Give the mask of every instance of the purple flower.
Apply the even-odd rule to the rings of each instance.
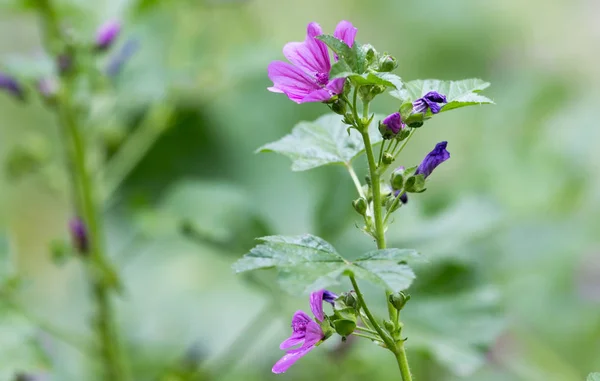
[[[121,28],[120,24],[116,21],[110,20],[101,25],[96,34],[96,48],[100,50],[104,50],[110,47],[117,37],[119,33]]]
[[[441,111],[442,106],[439,104],[446,104],[447,101],[445,96],[434,91],[430,91],[422,97],[418,99],[413,102],[413,108],[414,112],[421,113],[425,113],[429,107],[430,111],[431,109],[432,114],[436,114]]]
[[[323,33],[318,23],[312,22],[307,26],[307,35],[304,42],[290,42],[283,47],[283,54],[291,62],[275,61],[271,62],[268,67],[268,76],[273,82],[273,86],[267,89],[272,92],[283,93],[291,100],[297,103],[329,101],[333,96],[343,92],[345,78],[328,79],[331,65],[327,44],[315,38]],[[344,41],[350,48],[353,44],[357,29],[349,21],[341,21],[335,29],[334,36]]]
[[[47,77],[39,80],[37,84],[38,90],[44,98],[48,99],[54,97],[58,91],[59,85],[56,79],[52,77]]]
[[[118,75],[127,61],[132,57],[139,48],[139,44],[137,40],[129,39],[125,43],[119,52],[115,56],[111,58],[105,70],[106,74],[110,77],[114,77]]]
[[[408,197],[406,192],[403,192],[400,196],[400,201],[403,203],[401,204],[406,204],[408,201]],[[394,192],[394,197],[398,197],[398,194],[399,196],[401,190],[397,190],[395,191]]]
[[[437,144],[433,150],[429,153],[425,157],[417,169],[415,175],[423,174],[426,179],[429,176],[437,166],[450,158],[450,153],[446,149],[448,143],[444,141]]]
[[[400,113],[396,112],[391,114],[384,119],[381,123],[380,128],[380,132],[384,139],[389,139],[396,135],[404,128],[404,124],[402,121]]]
[[[75,217],[69,222],[69,226],[74,247],[76,248],[79,253],[83,254],[87,254],[89,249],[89,242],[87,230],[85,224],[79,217]]]
[[[20,100],[24,100],[25,96],[24,90],[16,79],[6,74],[0,73],[0,88],[5,90],[12,95],[20,99]]]
[[[315,321],[303,311],[297,311],[292,318],[292,335],[281,343],[280,349],[288,351],[272,368],[272,373],[283,373],[299,359],[312,350],[320,341],[327,338],[319,323],[325,319],[322,305],[324,301],[331,303],[337,298],[337,295],[327,290],[320,290],[310,294],[310,307],[317,321]],[[292,348],[299,345],[301,347]]]

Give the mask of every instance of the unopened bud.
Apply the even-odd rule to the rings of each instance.
[[[404,175],[405,169],[402,165],[392,172],[390,180],[391,187],[395,190],[399,190],[403,188],[404,184]]]
[[[356,323],[357,319],[356,314],[356,310],[350,307],[346,307],[335,311],[333,319],[333,324],[337,333],[341,336],[345,337],[351,334],[356,328]]]
[[[361,197],[352,202],[352,206],[353,206],[357,213],[364,216],[367,210],[367,202],[365,198]]]
[[[383,164],[388,165],[392,164],[394,160],[394,156],[389,153],[386,152],[383,156],[382,160]]]
[[[381,72],[390,72],[394,70],[398,65],[397,60],[392,56],[385,54],[380,58],[379,63],[378,71]]]
[[[389,320],[384,320],[384,326],[387,331],[391,333],[393,333],[394,332],[396,328],[393,322]]]
[[[105,50],[109,48],[114,42],[118,36],[121,28],[119,23],[113,20],[104,23],[97,31],[95,45],[98,50]]]
[[[342,299],[345,305],[352,308],[357,308],[358,304],[358,301],[356,295],[354,291],[350,291],[350,292],[342,294]]]
[[[76,217],[71,220],[69,224],[72,240],[73,246],[79,253],[84,255],[89,253],[89,241],[87,229],[83,220],[78,217]]]
[[[0,89],[4,90],[13,96],[21,100],[25,100],[25,94],[24,90],[19,82],[15,78],[5,74],[0,73]]]
[[[344,100],[339,99],[334,102],[329,104],[330,109],[335,113],[339,115],[345,115],[346,111],[346,104]]]
[[[391,294],[389,297],[389,301],[398,311],[402,310],[405,305],[410,299],[410,295],[406,294],[402,292],[398,292]]]

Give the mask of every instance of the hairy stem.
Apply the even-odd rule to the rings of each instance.
[[[388,348],[395,353],[395,344],[393,340],[388,333],[383,330],[377,321],[368,308],[354,276],[355,275],[349,275],[350,280],[357,295],[358,301],[361,307],[367,316],[371,324],[377,333],[381,338]]]
[[[99,344],[100,358],[103,365],[104,380],[119,381],[127,380],[127,375],[123,367],[110,298],[110,289],[117,281],[104,253],[102,226],[100,213],[94,197],[95,185],[87,167],[86,146],[78,123],[77,112],[73,104],[73,98],[71,93],[72,81],[68,78],[63,78],[60,92],[57,100],[56,108],[66,145],[65,149],[70,173],[70,180],[73,185],[73,199],[77,210],[84,222],[87,229],[89,244],[89,262],[86,267],[95,307],[93,319],[93,324]],[[49,51],[56,55],[61,54],[61,49],[66,45],[63,41],[56,12],[50,0],[38,0],[38,5],[42,20],[46,46]]]
[[[351,177],[359,195],[360,196],[366,199],[365,195],[362,188],[362,184],[361,184],[359,179],[351,164],[349,163],[345,163],[345,165]]]
[[[404,346],[404,342],[400,342],[397,346],[397,351],[395,354],[396,358],[400,371],[403,381],[412,381],[412,377],[409,366]]]

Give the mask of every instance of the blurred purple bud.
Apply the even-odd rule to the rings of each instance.
[[[333,305],[335,300],[336,298],[337,300],[338,295],[328,290],[324,290],[323,295],[323,301],[327,302]]]
[[[403,192],[400,196],[400,201],[403,203],[401,204],[406,204],[408,201],[408,197],[406,192]],[[398,197],[400,190],[398,190],[394,192],[394,197]]]
[[[422,97],[418,99],[413,102],[413,108],[414,112],[425,113],[429,108],[433,114],[439,113],[442,107],[440,104],[446,104],[447,100],[445,96],[434,91],[430,91]]]
[[[429,176],[437,166],[450,158],[450,153],[446,149],[448,142],[444,141],[437,144],[433,150],[429,153],[425,157],[417,169],[415,175],[423,174],[426,179]]]
[[[59,85],[56,79],[52,77],[46,77],[48,78],[43,78],[39,80],[37,86],[40,93],[44,98],[48,99],[52,98],[58,93]]]
[[[395,136],[404,128],[404,124],[401,118],[401,114],[397,112],[389,115],[381,122],[379,130],[382,135],[383,139],[390,139]]]
[[[15,78],[0,72],[0,88],[3,89],[12,95],[21,100],[25,100],[25,94],[23,89],[19,83]]]
[[[110,77],[115,77],[122,69],[124,65],[135,53],[139,48],[139,41],[132,39],[126,41],[120,51],[111,58],[105,70],[106,74]]]
[[[110,20],[101,25],[96,34],[96,48],[100,50],[105,50],[109,48],[113,43],[116,39],[119,33],[121,28],[120,23],[114,20]]]
[[[73,65],[73,58],[71,54],[67,53],[63,53],[58,56],[57,58],[58,74],[63,75],[70,71]]]
[[[73,245],[77,250],[81,254],[87,254],[89,249],[89,242],[87,230],[85,224],[79,217],[75,217],[70,221],[69,225],[71,233]]]

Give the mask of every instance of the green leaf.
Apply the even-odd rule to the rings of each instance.
[[[353,74],[352,69],[344,59],[340,59],[340,60],[332,65],[329,75],[331,80],[332,79],[349,77],[348,76]]]
[[[10,249],[8,237],[4,234],[0,233],[0,286],[17,274],[14,265],[13,260]]]
[[[430,79],[428,80],[416,80],[405,83],[403,89],[391,91],[390,94],[403,102],[411,102],[423,96],[430,91],[435,91],[446,96],[448,103],[442,107],[441,112],[448,111],[453,109],[472,105],[487,104],[493,104],[494,102],[488,98],[478,93],[490,86],[490,83],[475,78],[456,81],[446,81]]]
[[[278,236],[272,236],[260,238],[261,243],[255,247],[241,259],[232,266],[233,270],[238,273],[253,270],[274,268],[278,270],[280,286],[290,293],[306,293],[317,289],[339,284],[339,278],[343,275],[351,273],[360,278],[387,289],[398,291],[408,288],[416,276],[405,262],[418,256],[414,250],[388,249],[370,252],[352,263],[344,259],[335,249],[332,245],[320,238],[312,235],[290,237]]]
[[[367,85],[378,85],[396,89],[398,84],[402,83],[400,77],[390,73],[366,73],[364,74],[355,74],[345,75],[356,85],[364,86]],[[343,74],[348,74],[346,73],[341,73],[340,76]]]
[[[600,381],[600,373],[596,372],[594,373],[589,374],[586,381]]]
[[[406,329],[402,331],[409,338],[407,342],[409,349],[417,349],[429,353],[436,361],[450,370],[457,376],[464,377],[473,373],[486,362],[486,348],[491,345],[504,326],[504,322],[499,313],[499,294],[495,289],[487,288],[481,288],[476,291],[467,291],[462,293],[433,297],[421,296],[411,299],[409,308],[403,309],[403,319]]]
[[[349,47],[344,41],[337,38],[331,35],[321,35],[316,37],[318,39],[324,42],[333,52],[337,54],[339,58],[345,60],[355,73],[358,71],[357,62],[357,51]]]
[[[341,116],[333,114],[327,114],[312,122],[300,122],[293,128],[292,133],[275,142],[269,143],[259,148],[256,152],[275,152],[284,155],[292,159],[292,171],[302,171],[326,165],[349,163],[360,153],[364,150],[364,144],[360,133],[353,129],[348,130],[348,126],[342,122]],[[381,136],[377,128],[379,118],[375,117],[371,124],[369,132],[372,144],[382,141]]]

